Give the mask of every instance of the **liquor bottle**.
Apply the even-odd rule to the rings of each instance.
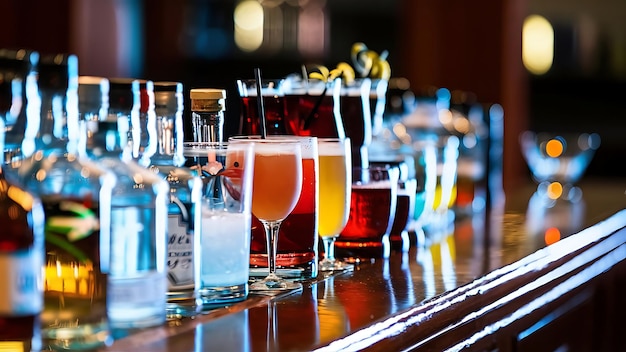
[[[40,315],[43,308],[43,274],[42,270],[44,254],[44,222],[43,209],[40,201],[17,184],[6,180],[4,172],[4,153],[0,153],[0,222],[4,229],[0,234],[0,350],[15,351],[39,351],[42,347],[40,328]],[[5,131],[8,123],[12,123],[16,112],[12,110],[15,100],[19,100],[21,105],[23,79],[30,69],[30,64],[22,60],[13,53],[0,52],[0,151],[4,150]]]
[[[210,176],[201,168],[208,163],[208,158],[202,153],[198,153],[198,149],[202,149],[202,145],[207,143],[212,144],[219,144],[224,143],[223,136],[223,131],[226,91],[222,89],[214,88],[196,88],[190,90],[191,110],[192,141],[184,143],[183,153],[185,158],[185,166],[191,169],[192,173],[197,175],[203,178],[203,182],[207,182],[204,176]],[[203,194],[207,187],[203,186]]]
[[[201,244],[200,240],[202,181],[199,177],[192,174],[184,167],[183,144],[184,139],[182,114],[184,109],[183,98],[183,85],[179,82],[154,82],[157,146],[156,153],[152,156],[150,169],[162,176],[170,183],[170,195],[168,212],[168,278],[167,303],[166,307],[168,319],[192,316],[198,313],[202,306],[198,293],[200,285]]]
[[[46,262],[44,266],[44,309],[41,315],[42,325],[42,337],[48,349],[92,349],[109,344],[112,340],[106,311],[107,279],[109,268],[111,192],[116,182],[114,175],[91,161],[78,156],[78,58],[74,55],[61,54],[42,57],[38,66],[38,89],[41,100],[40,121],[38,125],[27,125],[22,151],[25,157],[15,176],[25,187],[42,201],[46,220],[45,225]],[[29,151],[34,145],[34,152],[30,156]]]
[[[112,191],[111,208],[111,268],[109,277],[107,310],[111,326],[116,334],[122,330],[149,327],[162,324],[165,320],[166,284],[166,261],[167,205],[169,198],[169,188],[167,182],[133,160],[132,153],[135,140],[128,142],[128,134],[131,129],[132,108],[138,106],[140,81],[132,79],[107,79],[94,77],[80,77],[79,92],[82,119],[85,126],[83,136],[87,140],[82,144],[88,147],[85,153],[99,164],[114,173],[118,181]],[[104,111],[108,100],[108,112]]]

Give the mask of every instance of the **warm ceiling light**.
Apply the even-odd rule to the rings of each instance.
[[[546,73],[551,68],[554,57],[554,31],[552,26],[546,18],[538,15],[531,15],[526,18],[523,25],[522,40],[522,58],[524,65],[528,71],[534,74],[539,75]]]
[[[235,9],[234,14],[235,31],[234,35],[236,44],[241,50],[249,52],[254,51],[260,47],[263,41],[263,33],[264,13],[263,8],[258,1],[246,0],[247,1],[240,2]]]

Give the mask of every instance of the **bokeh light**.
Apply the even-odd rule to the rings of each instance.
[[[258,1],[250,0],[239,3],[235,9],[234,14],[235,33],[234,34],[236,45],[243,51],[250,52],[259,48],[263,42],[263,29],[264,17],[263,8]]]
[[[559,229],[555,227],[551,227],[545,230],[544,239],[546,245],[550,245],[555,243],[559,241],[561,238],[561,233]]]
[[[547,142],[545,147],[546,153],[549,156],[553,158],[559,157],[563,152],[564,150],[564,146],[562,141],[558,139],[551,139],[551,140]]]
[[[552,66],[554,57],[554,29],[547,19],[538,15],[531,15],[526,18],[523,25],[522,38],[522,57],[523,63],[527,70],[532,73],[538,75],[544,74],[549,71]]]
[[[550,199],[554,199],[555,200],[559,198],[560,198],[563,193],[563,187],[561,183],[557,182],[553,182],[548,185],[547,190],[547,195]]]

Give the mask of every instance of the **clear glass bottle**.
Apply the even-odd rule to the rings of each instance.
[[[45,214],[46,262],[44,268],[44,309],[41,315],[43,343],[53,350],[59,348],[78,350],[97,348],[112,342],[106,309],[109,264],[111,200],[111,192],[117,180],[114,175],[91,161],[80,157],[76,154],[78,143],[78,58],[74,55],[60,54],[42,57],[38,66],[38,84],[41,101],[40,122],[37,127],[32,125],[26,127],[34,137],[30,142],[28,133],[24,136],[25,141],[35,146],[34,154],[24,159],[16,174],[18,179],[28,190],[41,199]]]
[[[222,89],[206,88],[190,89],[193,136],[193,142],[223,142],[223,131],[226,91]]]
[[[108,315],[112,329],[129,329],[150,327],[162,324],[165,320],[166,284],[166,258],[167,204],[169,200],[169,187],[167,182],[134,161],[131,154],[133,143],[127,142],[131,112],[125,108],[137,106],[131,101],[138,97],[139,82],[135,80],[110,80],[108,87],[104,78],[81,77],[80,86],[81,115],[86,127],[84,145],[88,146],[86,152],[96,162],[114,173],[118,181],[112,192],[111,211],[111,267],[108,289]],[[108,97],[109,103],[108,114],[102,111]]]
[[[4,229],[0,233],[0,285],[0,350],[39,351],[42,347],[40,328],[40,315],[43,309],[43,274],[42,270],[44,254],[44,216],[41,202],[17,184],[6,180],[4,172],[4,153],[0,153],[0,221]],[[22,83],[29,66],[14,53],[0,51],[0,151],[4,150],[5,129],[9,123],[14,123],[15,111],[11,111],[14,106],[14,98],[22,102]]]
[[[150,169],[164,177],[170,184],[170,200],[168,210],[168,273],[167,314],[168,319],[192,316],[198,313],[202,306],[198,293],[200,285],[201,244],[200,240],[201,212],[202,180],[184,168],[183,144],[184,138],[182,117],[184,108],[183,97],[183,85],[179,82],[154,82],[157,146],[156,153],[152,156]]]

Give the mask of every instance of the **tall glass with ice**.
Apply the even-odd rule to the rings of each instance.
[[[253,146],[249,144],[207,143],[187,143],[185,147],[185,155],[195,163],[192,167],[203,179],[203,190],[201,236],[201,287],[199,291],[204,308],[210,308],[214,305],[239,301],[246,299],[248,294],[252,185],[254,162]]]

